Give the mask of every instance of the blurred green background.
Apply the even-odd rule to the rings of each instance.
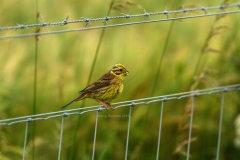
[[[124,81],[125,87],[123,92],[114,102],[143,98],[153,96],[163,95],[213,87],[240,83],[240,39],[239,30],[240,26],[239,13],[229,15],[153,23],[120,27],[108,28],[104,31],[100,29],[35,37],[0,40],[0,119],[57,111],[66,103],[77,96],[79,91],[83,89],[88,83],[96,80],[117,63],[123,63],[131,73]],[[196,1],[184,0],[146,1],[142,0],[136,1],[76,1],[49,1],[45,0],[37,1],[22,0],[20,4],[18,1],[1,1],[0,20],[1,27],[12,26],[19,24],[29,24],[40,23],[37,18],[45,22],[63,21],[69,14],[69,20],[94,17],[104,17],[110,8],[111,16],[115,16],[125,13],[137,14],[144,13],[144,9],[148,12],[163,11],[166,5],[168,10],[181,9],[182,4],[185,8],[194,8],[204,6],[214,6],[219,5],[219,1]],[[191,144],[191,160],[208,160],[215,159],[216,154],[219,113],[221,94],[196,97],[193,124],[194,124],[192,136],[194,140]],[[171,159],[176,160],[186,159],[187,145],[183,145],[187,141],[189,119],[188,115],[191,99],[187,99],[168,101],[164,107],[160,152],[160,159],[167,160]],[[159,114],[161,102],[148,105],[141,105],[133,108],[132,116],[128,159],[155,159],[156,155],[159,120]],[[112,111],[102,111],[99,118],[96,146],[95,159],[124,159],[127,127],[128,118],[102,118],[108,115],[128,115],[128,108],[123,108]],[[62,151],[61,155],[62,159],[91,159],[95,119],[95,113],[71,116],[66,119],[64,127]],[[27,146],[26,159],[57,159],[61,118],[56,118],[45,121],[37,121],[30,125]],[[240,159],[240,149],[233,144],[235,136],[234,120],[240,112],[240,93],[235,91],[225,94],[225,103],[220,156],[221,160]],[[25,123],[0,127],[0,160],[21,159],[25,128]],[[50,26],[46,28],[41,28],[40,32],[71,29],[84,27],[83,22],[64,26]],[[5,36],[36,32],[36,28],[18,30],[0,31],[0,36]],[[149,20],[148,16],[139,18],[110,20],[107,24],[124,23],[136,21]],[[67,109],[97,105],[94,100],[85,100],[73,104]],[[91,26],[104,25],[100,20],[87,25]],[[162,15],[150,17],[154,19],[161,19],[166,17]],[[222,3],[231,4],[239,1],[228,1]],[[202,12],[194,12],[186,15],[202,14]],[[180,13],[169,17],[183,16]],[[99,43],[99,51],[95,52]]]

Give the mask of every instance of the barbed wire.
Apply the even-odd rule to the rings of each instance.
[[[121,16],[115,16],[105,15],[105,17],[101,18],[92,18],[94,17],[88,18],[82,17],[82,20],[74,20],[70,21],[68,15],[63,21],[59,22],[53,22],[47,23],[40,20],[41,24],[17,24],[16,26],[12,26],[4,27],[0,26],[0,31],[10,30],[27,29],[34,27],[40,27],[57,26],[55,25],[62,26],[67,25],[75,23],[85,23],[85,27],[83,28],[82,28],[63,30],[44,32],[34,33],[22,34],[7,36],[0,36],[0,40],[14,38],[20,38],[25,37],[36,36],[52,34],[57,34],[61,33],[72,32],[88,30],[113,27],[130,25],[148,23],[176,20],[205,17],[210,16],[214,16],[224,14],[228,14],[239,13],[240,9],[236,10],[237,9],[234,10],[226,11],[226,9],[237,8],[235,7],[240,8],[240,3],[235,3],[237,4],[230,4],[226,5],[220,4],[219,6],[215,6],[207,7],[203,6],[194,8],[189,8],[189,9],[182,6],[182,9],[178,10],[167,11],[167,6],[164,11],[160,12],[147,12],[145,9],[143,14],[130,14],[131,12],[127,14],[123,13],[122,14]],[[149,17],[150,20],[146,21],[140,21],[125,23],[108,25],[109,20],[116,19],[130,19],[135,18],[138,17]],[[90,24],[95,21],[103,21],[104,25],[97,26],[85,28]],[[163,19],[154,20],[150,17],[156,15],[164,15],[167,17]],[[202,14],[198,14],[191,16],[187,16],[187,13],[192,13],[196,11],[201,11],[204,13]],[[174,17],[170,17],[170,15],[176,14],[179,13],[183,13],[183,16]],[[208,13],[207,12],[213,10],[220,10],[220,12]]]
[[[178,100],[184,98],[193,96],[197,96],[216,93],[225,91],[223,92],[234,90],[240,90],[240,84],[234,84],[236,85],[232,85],[220,87],[206,89],[180,93],[161,96],[152,97],[140,99],[121,102],[111,104],[117,107],[113,108],[116,109],[124,107],[134,106],[138,105],[147,104],[164,101],[173,100]],[[101,107],[101,105],[96,105],[98,106],[92,106],[67,110],[61,110],[61,111],[45,113],[33,115],[19,117],[0,120],[0,126],[7,126],[19,123],[36,121],[41,120],[47,120],[53,118],[64,116],[79,115],[97,111],[100,112],[107,109]]]

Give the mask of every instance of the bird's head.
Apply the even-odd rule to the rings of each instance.
[[[119,63],[115,65],[114,65],[110,72],[115,75],[121,79],[123,79],[126,75],[127,77],[129,72],[125,67],[125,66]]]

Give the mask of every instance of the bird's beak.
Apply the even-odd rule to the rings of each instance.
[[[128,76],[129,72],[129,71],[126,70],[125,75],[126,76]]]

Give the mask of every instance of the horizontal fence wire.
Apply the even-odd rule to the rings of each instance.
[[[152,103],[170,100],[177,100],[188,97],[194,96],[207,95],[219,92],[226,91],[236,90],[240,90],[240,84],[234,84],[236,85],[232,85],[220,87],[206,89],[193,91],[189,92],[184,92],[180,93],[161,96],[152,97],[121,102],[111,104],[114,106],[117,106],[113,108],[116,109],[124,107],[134,106],[138,105],[147,104],[145,105]],[[61,111],[45,113],[33,115],[19,117],[0,120],[0,126],[7,126],[19,123],[36,121],[43,120],[47,120],[53,118],[64,116],[78,115],[85,114],[91,112],[107,110],[100,105],[96,105],[98,106],[92,106],[67,110],[61,110]]]
[[[45,32],[32,33],[13,35],[4,36],[0,36],[0,40],[15,38],[18,38],[36,36],[54,34],[81,31],[87,30],[91,30],[103,28],[116,27],[130,25],[147,23],[160,22],[165,21],[178,20],[203,17],[220,15],[225,14],[229,14],[240,13],[240,3],[235,3],[237,4],[231,4],[225,5],[221,4],[217,6],[206,7],[204,6],[199,7],[195,8],[186,8],[182,5],[182,9],[178,10],[167,11],[167,6],[164,11],[160,12],[147,12],[144,9],[144,13],[140,14],[129,14],[131,13],[126,14],[122,13],[122,15],[117,16],[113,16],[105,15],[105,17],[99,18],[84,18],[84,17],[80,20],[74,20],[70,21],[68,15],[63,21],[59,22],[51,22],[47,23],[40,20],[38,20],[42,23],[36,24],[18,24],[15,26],[5,26],[7,27],[0,26],[0,33],[6,30],[10,30],[27,29],[35,27],[61,26],[63,26],[76,23],[85,23],[85,27],[83,28],[70,29]],[[115,24],[108,25],[108,22],[113,19],[133,19],[138,17],[146,17],[150,19],[148,20],[138,21],[125,23]],[[91,24],[91,22],[95,22],[96,21],[101,21],[105,24],[103,25],[96,26],[85,28]],[[152,16],[156,16],[157,15],[163,15],[167,17],[163,19],[158,19],[156,20],[152,19]],[[196,15],[194,15],[188,16],[187,13],[192,13]],[[198,14],[199,12],[200,10],[203,14]],[[211,14],[210,11],[215,11]],[[179,15],[176,15],[180,13],[183,13]],[[172,17],[170,16],[173,15]]]

